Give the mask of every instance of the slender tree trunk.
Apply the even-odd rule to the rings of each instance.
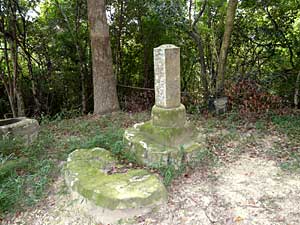
[[[17,103],[18,117],[22,117],[25,116],[25,109],[23,96],[21,91],[19,87],[17,87],[16,92]]]
[[[144,43],[143,56],[143,62],[144,60],[143,64],[144,78],[144,82],[143,86],[146,87],[150,87],[150,79],[149,66],[150,68],[149,61],[150,63],[149,56],[149,49],[146,45],[146,43]]]
[[[300,77],[300,70],[297,76],[295,87],[294,100],[295,109],[298,109],[299,103],[299,93]]]
[[[80,20],[81,17],[80,10],[82,6],[82,1],[77,0],[76,3],[76,7],[75,34],[74,36],[77,52],[78,57],[80,66],[79,70],[80,74],[81,86],[81,100],[82,110],[82,114],[86,114],[87,112],[87,103],[86,80],[84,56],[85,54],[84,52],[85,50],[80,43],[78,35],[79,34],[81,25]],[[70,29],[71,31],[71,26]]]
[[[25,116],[24,102],[23,100],[22,93],[20,89],[20,83],[18,67],[19,67],[18,62],[18,51],[17,30],[17,24],[16,9],[15,2],[11,2],[11,8],[12,12],[10,21],[11,29],[11,36],[12,34],[10,48],[11,46],[11,55],[13,67],[13,81],[14,97],[17,101],[17,116]]]
[[[56,4],[59,7],[60,11],[64,18],[67,24],[67,26],[73,40],[76,50],[77,60],[78,58],[79,64],[78,71],[80,75],[81,89],[81,100],[82,114],[85,114],[87,111],[87,97],[85,75],[84,50],[81,45],[79,39],[78,34],[80,30],[81,23],[80,22],[80,10],[82,6],[81,1],[77,0],[76,1],[76,10],[75,29],[75,33],[72,28],[69,20],[63,9],[60,4],[59,1],[55,0]]]
[[[209,98],[210,93],[209,89],[207,67],[205,60],[205,55],[204,48],[203,39],[201,35],[197,30],[197,25],[201,18],[202,17],[207,5],[208,0],[204,0],[201,7],[200,11],[199,11],[194,19],[193,23],[190,22],[191,26],[188,30],[185,30],[188,34],[194,41],[197,46],[199,58],[199,62],[201,66],[200,76],[204,92],[203,94],[205,103],[207,103]],[[195,5],[195,12],[196,10],[196,3]]]
[[[31,79],[31,85],[32,93],[34,100],[36,108],[34,110],[36,115],[37,114],[41,113],[41,104],[38,97],[38,92],[36,86],[36,80],[33,73],[32,63],[30,54],[26,51],[28,53],[27,56],[27,60],[29,75]]]
[[[197,46],[199,55],[199,60],[201,67],[201,72],[200,72],[202,84],[204,89],[204,98],[205,102],[207,102],[210,94],[209,89],[207,75],[207,68],[205,60],[205,56],[204,52],[203,41],[200,35],[195,31],[191,31],[189,34],[194,40]]]
[[[230,43],[230,40],[234,24],[234,20],[236,12],[238,1],[239,0],[229,0],[227,10],[226,16],[225,29],[223,37],[223,39],[219,56],[218,70],[217,75],[221,80],[220,84],[217,91],[217,94],[221,95],[225,94],[224,93],[225,73],[226,67],[227,56]]]
[[[5,87],[8,97],[12,113],[13,117],[17,117],[17,112],[15,104],[14,92],[12,75],[10,67],[10,60],[9,58],[7,38],[4,34],[4,57],[6,65],[7,71],[7,79],[4,78],[4,72],[3,70],[2,77],[3,75],[2,79],[5,85]]]
[[[122,32],[124,24],[124,0],[119,0],[118,3],[120,6],[119,11],[118,22],[117,41],[116,58],[116,74],[119,79],[121,79],[123,84],[125,84],[126,76],[126,74],[123,74],[122,71],[122,59],[123,55],[122,48]]]
[[[149,65],[150,60],[149,59],[149,47],[147,45],[147,40],[145,38],[143,26],[143,23],[141,18],[140,16],[139,21],[141,32],[141,42],[143,46],[143,77],[142,81],[143,83],[143,87],[149,87],[150,82]]]
[[[84,59],[82,49],[80,49],[79,51],[80,57],[79,55],[80,71],[81,87],[81,95],[82,109],[82,113],[85,114],[87,113],[87,102],[86,85],[85,76]]]
[[[31,88],[32,94],[35,104],[34,112],[36,116],[37,115],[41,113],[41,105],[40,101],[38,97],[38,90],[36,87],[36,81],[33,70],[32,60],[33,58],[31,52],[30,54],[29,46],[27,43],[27,25],[25,17],[21,13],[21,18],[23,26],[22,35],[22,46],[21,46],[26,56],[28,72],[29,72],[29,76],[31,81]],[[18,9],[20,12],[20,8],[18,4]]]
[[[108,113],[119,110],[119,105],[117,96],[116,83],[116,78],[113,72],[112,55],[109,34],[109,30],[107,22],[106,13],[105,0],[88,0],[88,15],[89,19],[90,31],[92,54],[92,58],[94,93],[94,114],[103,114]]]

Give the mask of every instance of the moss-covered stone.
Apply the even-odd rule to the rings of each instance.
[[[154,140],[158,143],[163,145],[176,146],[179,144],[183,143],[185,138],[188,136],[190,136],[193,131],[192,132],[191,126],[187,123],[182,127],[176,127],[172,128],[166,127],[158,127],[153,125],[152,121],[148,121],[139,127],[140,131],[144,133],[150,139]]]
[[[202,140],[197,136],[200,136],[196,129],[193,126],[187,125],[183,128],[178,129],[176,128],[163,128],[152,126],[151,121],[144,123],[135,125],[134,127],[126,130],[124,136],[124,142],[130,152],[135,155],[136,160],[140,164],[151,166],[156,164],[165,165],[173,164],[178,166],[182,163],[188,163],[189,160],[193,160],[199,151],[203,149],[201,142]]]
[[[181,104],[179,107],[175,108],[162,108],[155,105],[153,107],[151,116],[153,125],[157,127],[177,128],[180,128],[185,126],[186,122],[186,111],[185,106]]]
[[[107,172],[110,171],[114,168],[119,168],[121,167],[109,152],[100,148],[96,148],[94,149],[83,149],[77,150],[70,154],[65,169],[65,176],[66,182],[71,189],[101,208],[112,210],[134,209],[135,208],[151,207],[165,202],[167,198],[167,193],[165,188],[158,178],[154,175],[149,174],[147,171],[139,169],[130,169],[124,173],[117,173],[111,174]]]

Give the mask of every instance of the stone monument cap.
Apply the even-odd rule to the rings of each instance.
[[[180,48],[172,44],[164,44],[162,45],[161,45],[155,49],[167,49],[178,48]]]

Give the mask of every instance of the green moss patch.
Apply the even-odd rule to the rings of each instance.
[[[80,195],[94,203],[98,206],[112,210],[134,208],[146,207],[164,202],[167,198],[167,193],[164,186],[156,176],[148,173],[147,171],[139,169],[130,169],[122,173],[109,174],[108,171],[115,167],[121,167],[108,151],[100,148],[96,148],[94,149],[85,149],[77,150],[70,154],[65,170],[65,176],[68,186],[74,191],[78,192]]]
[[[180,107],[176,108],[167,109],[155,106],[152,109],[152,113],[151,118],[152,116],[153,125],[159,127],[169,127],[171,128],[184,127],[186,122],[186,111],[185,106],[181,104]]]
[[[202,143],[199,143],[197,130],[192,127],[188,126],[184,128],[166,128],[154,127],[150,121],[143,124],[138,124],[131,128],[127,129],[124,134],[124,143],[127,147],[129,152],[135,155],[136,161],[137,163],[145,165],[152,167],[154,165],[158,164],[168,166],[166,165],[174,164],[175,167],[179,167],[183,163],[188,163],[188,161],[194,160],[198,154],[203,148]]]

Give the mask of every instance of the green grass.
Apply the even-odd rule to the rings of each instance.
[[[136,123],[149,120],[149,113],[142,113],[134,115],[119,113],[112,115],[95,118],[91,116],[74,118],[69,118],[69,114],[65,114],[56,116],[56,118],[44,118],[41,122],[41,128],[39,137],[31,146],[27,147],[23,146],[19,140],[10,140],[8,139],[0,140],[0,216],[7,213],[22,210],[27,207],[36,204],[47,192],[47,188],[60,172],[60,162],[66,160],[69,153],[79,148],[87,148],[102,147],[111,151],[122,160],[133,162],[135,158],[124,151],[124,147],[122,142],[124,130]],[[262,134],[268,130],[269,121],[262,119],[253,123],[258,135],[251,136],[242,141],[240,136],[243,132],[245,122],[238,117],[236,113],[231,113],[218,117],[214,117],[206,119],[200,117],[194,121],[204,128],[204,132],[210,136],[206,141],[206,148],[199,155],[195,162],[195,166],[209,166],[218,164],[218,154],[226,153],[226,143],[231,141],[238,142],[240,147],[236,147],[236,155],[240,154],[246,144],[257,144],[255,138],[259,138]],[[287,134],[291,142],[287,148],[283,150],[281,146],[278,146],[276,154],[278,158],[283,157],[282,154],[289,154],[289,158],[280,165],[284,169],[295,171],[300,171],[300,151],[299,147],[300,139],[300,116],[295,115],[281,116],[271,115],[272,126],[281,132]],[[156,169],[164,178],[164,184],[169,185],[173,179],[181,174],[185,172],[186,164],[179,168],[176,164],[165,167],[158,165]],[[64,116],[68,116],[66,120]]]
[[[123,112],[108,116],[103,116],[98,118],[88,117],[68,118],[72,116],[67,113],[58,115],[54,118],[44,118],[40,121],[41,127],[39,137],[33,144],[27,147],[23,145],[21,141],[9,139],[0,139],[0,218],[7,213],[19,211],[36,204],[45,194],[47,189],[51,183],[60,172],[60,162],[66,160],[69,153],[79,148],[85,148],[102,147],[109,150],[122,159],[126,159],[127,161],[134,160],[131,155],[126,154],[123,150],[123,136],[124,128],[132,125],[137,122],[146,120],[150,117],[148,113],[141,113],[133,116],[129,116]]]
[[[53,146],[53,138],[46,130],[42,128],[39,138],[30,146],[24,146],[20,140],[8,139],[0,140],[0,196],[0,215],[8,212],[20,210],[23,207],[30,206],[38,199],[43,196],[44,191],[47,187],[53,171],[53,163],[48,159],[46,150]]]
[[[282,169],[293,172],[300,172],[300,115],[285,115],[281,116],[273,116],[272,119],[273,124],[277,127],[275,128],[288,136],[289,142],[284,146],[277,146],[276,151],[281,153],[281,155],[284,151],[286,160],[283,161],[280,165]]]
[[[277,129],[289,136],[289,137],[292,141],[296,143],[300,143],[300,115],[285,115],[283,116],[273,116],[272,119],[273,125],[274,123],[277,128]]]

